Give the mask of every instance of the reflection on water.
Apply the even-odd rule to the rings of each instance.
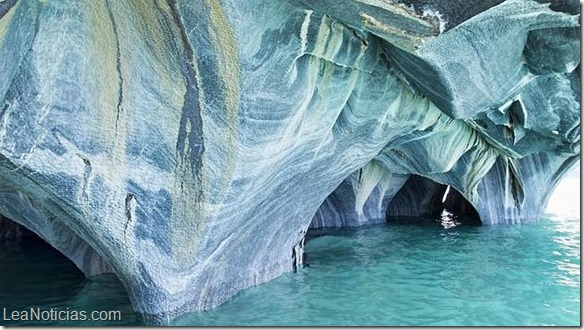
[[[457,216],[456,216],[450,212],[445,209],[441,212],[440,219],[440,223],[444,229],[449,229],[457,226],[462,224],[458,221],[458,220]]]
[[[448,229],[438,226],[409,224],[383,225],[351,230],[332,230],[329,235],[312,237],[307,243],[306,249],[311,258],[311,266],[296,274],[288,274],[264,285],[246,290],[218,309],[204,313],[194,313],[177,318],[172,323],[178,325],[578,325],[580,313],[579,240],[579,219],[563,219],[560,225],[557,220],[545,219],[539,223],[526,225],[476,226],[459,226]]]
[[[543,219],[540,223],[518,226],[459,226],[448,229],[438,226],[409,224],[381,225],[351,230],[335,230],[324,236],[310,237],[306,247],[311,259],[311,267],[294,274],[287,274],[266,284],[243,291],[227,303],[212,311],[187,314],[172,321],[176,325],[566,325],[578,325],[580,313],[580,244],[578,219],[556,218]],[[123,321],[106,323],[112,325],[139,325],[138,318],[131,311],[130,303],[119,281],[112,274],[85,280],[71,263],[53,251],[36,246],[3,244],[0,255],[3,270],[0,274],[0,305],[9,309],[29,308],[34,306],[68,308],[82,310],[122,310],[124,316]],[[104,325],[99,322],[56,322],[62,325]],[[25,322],[21,325],[51,325],[44,323]]]
[[[524,225],[460,226],[446,214],[438,221],[415,223],[407,221],[361,228],[329,231],[327,236],[311,235],[306,246],[312,266],[281,277],[263,285],[245,290],[225,304],[212,311],[188,314],[172,320],[174,325],[468,325],[580,325],[580,226],[578,204],[550,204],[549,212],[539,223]],[[42,242],[29,242],[25,244],[4,242],[0,247],[0,306],[12,310],[34,307],[88,310],[121,310],[123,322],[58,322],[54,323],[34,322],[9,323],[4,325],[140,325],[138,317],[133,313],[125,290],[114,275],[106,275],[87,279],[67,260]],[[574,196],[573,186],[568,185],[561,191],[569,196]]]

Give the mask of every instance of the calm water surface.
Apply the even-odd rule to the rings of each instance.
[[[580,325],[580,221],[576,206],[571,212],[558,215],[548,214],[538,223],[516,226],[510,225],[444,228],[437,223],[391,224],[356,229],[331,231],[327,236],[312,236],[306,246],[311,265],[294,274],[290,273],[263,285],[245,290],[215,310],[184,315],[172,321],[173,325],[468,325]],[[33,307],[85,310],[121,310],[124,318],[121,322],[0,322],[6,325],[140,325],[139,318],[133,313],[124,289],[114,275],[106,275],[86,280],[66,258],[38,243],[5,243],[0,244],[0,309],[17,310]]]
[[[428,225],[388,225],[350,230],[340,230],[333,234],[312,239],[307,245],[311,266],[296,274],[288,274],[264,285],[246,290],[227,303],[210,312],[189,314],[174,320],[173,324],[238,325],[497,325],[579,325],[580,313],[580,245],[578,219],[546,219],[537,224],[518,226],[501,226],[456,228],[447,230]]]

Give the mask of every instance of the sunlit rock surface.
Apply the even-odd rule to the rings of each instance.
[[[32,230],[71,259],[87,275],[113,271],[125,285],[136,310],[158,323],[180,313],[216,307],[240,290],[274,278],[298,266],[304,234],[311,227],[350,226],[380,222],[388,215],[414,215],[438,210],[447,185],[465,198],[452,197],[448,207],[471,203],[485,224],[536,220],[555,184],[579,157],[579,105],[580,99],[578,3],[555,1],[551,6],[528,0],[484,1],[469,7],[468,2],[352,0],[334,1],[252,1],[122,0],[77,1],[2,0],[0,4],[0,213]]]

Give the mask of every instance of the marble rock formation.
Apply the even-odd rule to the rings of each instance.
[[[579,4],[571,1],[493,0],[488,1],[386,0],[199,0],[0,0],[0,214],[33,231],[68,257],[88,276],[114,271],[125,286],[135,309],[151,321],[162,322],[183,312],[213,308],[246,287],[265,282],[293,269],[300,261],[303,238],[309,226],[316,227],[355,225],[384,221],[387,215],[429,214],[440,208],[446,185],[459,192],[448,205],[471,204],[485,223],[521,222],[537,219],[554,185],[580,156]]]

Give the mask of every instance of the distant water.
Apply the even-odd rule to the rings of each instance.
[[[579,179],[562,181],[558,190],[562,196],[553,195],[548,208],[548,214],[538,223],[516,226],[510,225],[444,228],[438,224],[427,221],[413,224],[390,224],[347,230],[331,231],[327,236],[313,236],[306,244],[311,266],[294,274],[290,273],[266,284],[245,290],[223,305],[212,311],[187,314],[172,321],[174,325],[484,325],[549,325],[580,326],[580,252]],[[34,245],[4,243],[0,248],[0,306],[12,310],[36,306],[66,308],[81,310],[122,310],[123,322],[61,322],[60,325],[139,325],[138,317],[131,312],[131,306],[122,286],[113,275],[84,279],[71,263],[54,251]],[[0,321],[3,325],[51,325],[47,323],[14,322],[8,323]]]

